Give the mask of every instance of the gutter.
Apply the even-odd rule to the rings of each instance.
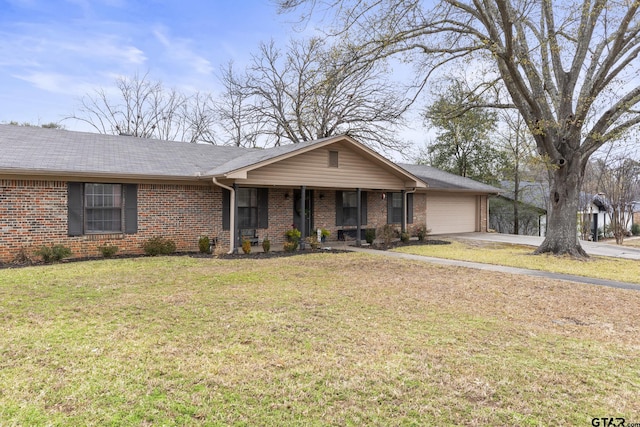
[[[401,227],[403,232],[407,232],[407,225],[408,227],[407,220],[407,195],[415,193],[417,189],[417,187],[415,187],[411,190],[406,190],[405,189],[403,199],[404,197],[403,204],[402,223],[402,227]]]
[[[234,250],[235,240],[235,209],[232,208],[235,206],[235,192],[233,188],[220,183],[217,180],[215,176],[212,179],[213,184],[230,191],[230,251],[226,254],[232,254]]]

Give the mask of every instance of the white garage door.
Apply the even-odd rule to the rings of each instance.
[[[427,228],[431,229],[431,234],[444,234],[451,233],[472,232],[476,231],[477,219],[477,200],[476,196],[449,195],[427,195]]]

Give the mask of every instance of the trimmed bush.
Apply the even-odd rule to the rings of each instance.
[[[110,258],[112,257],[117,253],[119,249],[117,246],[110,245],[106,245],[104,246],[98,246],[98,249],[101,253],[104,258]]]
[[[372,228],[370,228],[365,230],[365,240],[368,244],[372,245],[376,237],[376,230]]]
[[[640,224],[636,223],[633,223],[631,229],[631,233],[635,236],[640,235]]]
[[[288,241],[284,243],[283,247],[285,252],[294,252],[297,250],[298,246],[298,241]]]
[[[251,244],[250,240],[245,239],[242,243],[242,249],[245,254],[250,254],[251,252]]]
[[[200,236],[198,242],[199,251],[202,253],[210,253],[210,240],[208,236]]]
[[[293,228],[285,232],[285,235],[288,242],[296,242],[296,247],[301,237],[301,231],[296,228]]]
[[[43,246],[35,252],[36,255],[41,257],[45,263],[57,262],[65,258],[70,257],[72,253],[71,249],[63,245],[56,245],[49,247]]]
[[[262,243],[262,246],[264,253],[269,253],[270,251],[271,243],[270,245],[270,240],[267,238],[265,238]]]
[[[176,244],[172,240],[160,237],[153,237],[148,240],[143,244],[143,248],[144,252],[148,255],[154,256],[161,255],[168,255],[176,252]]]

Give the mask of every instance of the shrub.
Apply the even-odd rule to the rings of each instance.
[[[404,243],[408,243],[410,239],[410,234],[407,232],[402,232],[400,236],[401,241]]]
[[[422,224],[415,227],[415,234],[418,238],[419,241],[424,242],[430,232],[430,229],[426,228],[426,224]]]
[[[247,239],[246,239],[242,241],[242,249],[245,254],[250,254],[251,252],[251,241]]]
[[[222,245],[216,245],[214,249],[214,256],[219,257],[220,257],[226,254],[229,249],[228,248],[224,248]]]
[[[148,255],[154,256],[161,255],[166,255],[174,253],[176,250],[176,245],[172,240],[160,237],[153,237],[144,242],[143,247],[144,252]]]
[[[376,237],[376,230],[374,229],[366,229],[365,232],[365,240],[368,244],[372,245]]]
[[[308,243],[311,248],[311,249],[315,250],[319,248],[320,244],[320,243],[317,238],[317,235],[313,235],[311,236],[306,238],[306,242]]]
[[[267,238],[265,238],[262,242],[262,246],[264,253],[269,253],[270,251],[271,243],[270,245],[270,240]]]
[[[25,265],[29,265],[33,264],[33,260],[32,259],[29,255],[26,248],[22,247],[15,256],[12,261],[12,263],[17,264]]]
[[[634,236],[640,235],[640,224],[636,223],[634,223],[633,225],[632,223],[631,231]]]
[[[285,232],[285,235],[288,242],[296,242],[296,247],[301,237],[301,232],[297,228],[293,228]]]
[[[116,246],[112,245],[106,245],[104,246],[98,246],[98,249],[101,253],[104,258],[110,258],[114,256],[118,251],[120,249]]]
[[[385,247],[391,246],[393,240],[396,236],[396,231],[393,225],[389,224],[382,225],[384,226],[379,227],[376,233],[376,237],[381,239]]]
[[[298,245],[298,241],[289,241],[285,242],[283,247],[285,252],[295,252],[297,249]]]
[[[56,245],[49,247],[43,246],[34,253],[41,257],[45,263],[57,262],[63,259],[68,257],[72,254],[71,249],[63,245]]]
[[[198,244],[199,249],[200,253],[209,253],[211,252],[210,247],[210,242],[211,244],[209,237],[204,235],[199,237]]]

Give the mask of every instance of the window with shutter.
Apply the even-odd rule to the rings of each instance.
[[[84,183],[70,183],[68,185],[68,236],[78,236],[86,234],[115,233],[125,232],[129,234],[137,232],[137,184]]]

